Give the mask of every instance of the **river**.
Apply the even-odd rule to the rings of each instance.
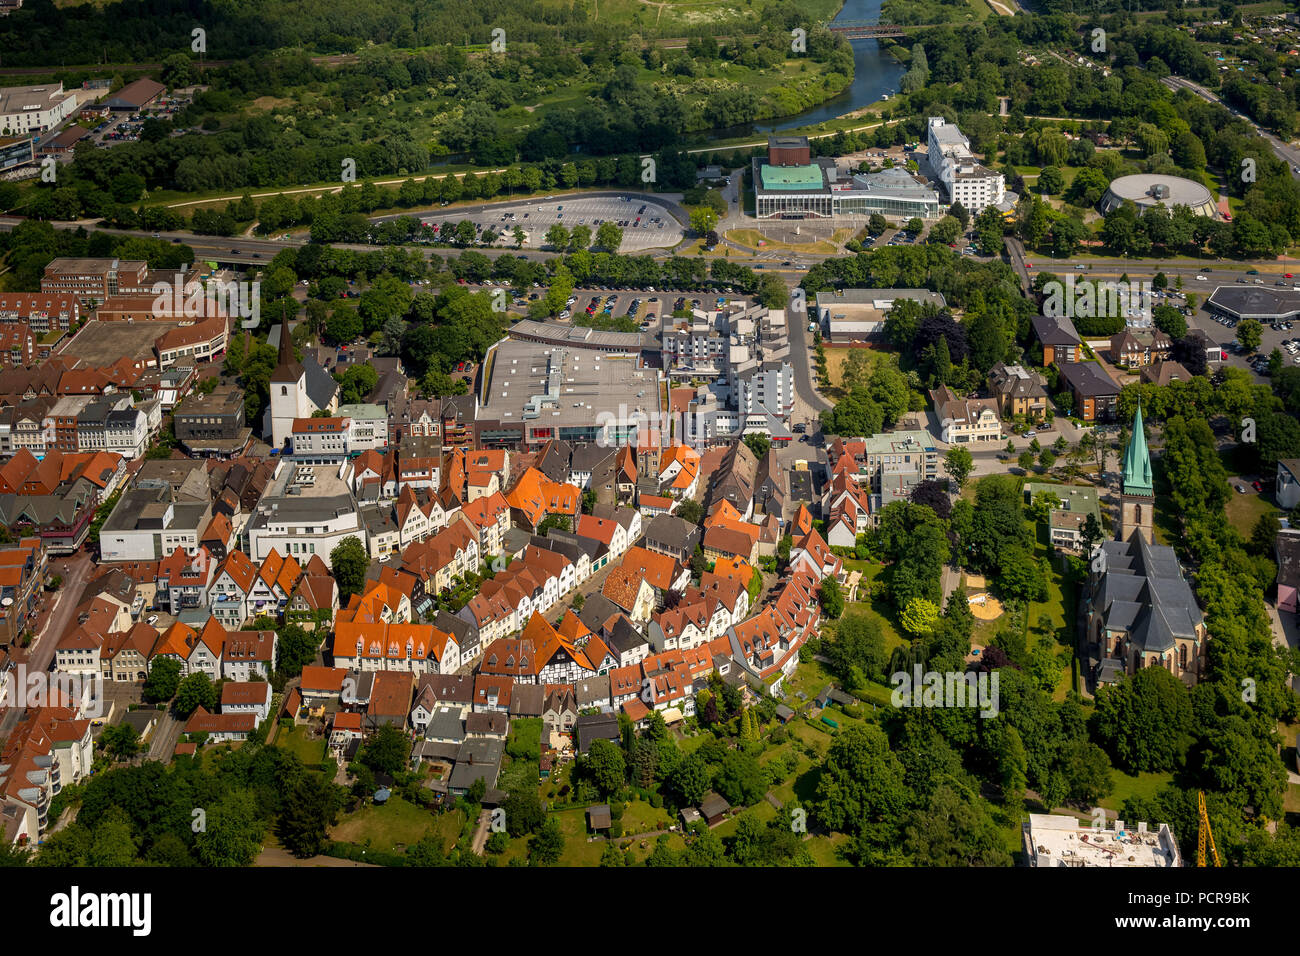
[[[760,132],[773,132],[814,125],[831,120],[880,100],[883,95],[895,93],[906,68],[881,50],[879,43],[876,39],[858,39],[850,41],[854,51],[855,71],[853,81],[844,91],[819,105],[803,112],[777,120],[726,129],[713,130],[708,134],[710,139],[723,139]],[[870,20],[880,16],[883,0],[845,0],[843,7],[832,22]]]

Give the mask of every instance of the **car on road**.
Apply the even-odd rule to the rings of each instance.
[[[1087,266],[1084,264],[1076,264],[1074,268],[1077,271],[1082,271],[1087,269]]]
[[[230,251],[231,254],[236,255],[241,254],[239,249],[233,247]]]
[[[1258,275],[1259,271],[1256,269],[1251,269],[1246,272],[1247,275]]]
[[[1199,274],[1195,277],[1197,281],[1208,281],[1207,276]]]
[[[148,625],[152,626],[156,624],[159,619],[159,615],[152,615],[147,618]]]
[[[1294,278],[1293,274],[1289,273],[1285,273],[1283,277],[1285,279],[1292,279]]]
[[[1032,269],[1034,265],[1030,262],[1026,262],[1025,265],[1026,269]]]

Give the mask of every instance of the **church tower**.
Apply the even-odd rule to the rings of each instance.
[[[270,378],[269,389],[272,447],[276,449],[283,449],[292,432],[293,423],[296,418],[309,418],[314,409],[307,392],[305,369],[296,357],[288,321],[281,323],[278,363]]]
[[[1139,405],[1135,415],[1131,438],[1122,461],[1120,517],[1120,540],[1128,541],[1135,530],[1139,531],[1148,543],[1154,541],[1152,531],[1154,498],[1151,463],[1144,432],[1142,411]]]

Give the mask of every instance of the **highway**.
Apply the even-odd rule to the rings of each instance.
[[[1277,157],[1288,164],[1294,178],[1300,178],[1297,168],[1300,164],[1300,149],[1282,141],[1272,133],[1259,126],[1255,121],[1232,106],[1223,102],[1219,97],[1192,81],[1178,76],[1170,75],[1160,81],[1173,90],[1186,89],[1207,102],[1215,103],[1229,110],[1235,115],[1249,124],[1258,135],[1268,141]]]

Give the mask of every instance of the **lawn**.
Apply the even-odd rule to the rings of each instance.
[[[274,745],[296,754],[305,766],[313,767],[325,761],[327,749],[326,738],[308,739],[306,726],[293,726],[283,721],[278,727]]]
[[[828,345],[824,345],[830,387],[827,391],[828,396],[832,398],[842,397],[841,386],[843,367],[850,354],[857,352],[864,352],[868,357],[868,367],[865,375],[869,377],[874,364],[887,354],[893,354],[881,349],[869,348],[837,347]]]
[[[1235,486],[1241,479],[1231,478],[1230,482],[1234,487],[1233,496],[1228,502],[1225,509],[1229,523],[1245,538],[1249,538],[1252,530],[1261,516],[1268,514],[1280,515],[1282,512],[1262,495],[1253,493],[1241,494],[1235,491]]]
[[[621,820],[623,833],[630,835],[648,832],[660,829],[659,824],[663,823],[665,828],[673,822],[672,818],[667,810],[662,807],[656,808],[641,800],[635,800],[626,804]]]
[[[557,819],[566,843],[560,859],[560,866],[598,866],[604,847],[603,839],[588,843],[587,808],[578,808],[553,812],[552,816]]]
[[[393,852],[400,846],[411,846],[435,827],[443,836],[449,847],[459,832],[464,819],[458,810],[438,816],[395,795],[382,805],[370,804],[345,817],[330,832],[334,840],[372,847],[377,850]]]
[[[1148,800],[1153,799],[1161,788],[1172,781],[1172,774],[1145,772],[1135,776],[1127,774],[1115,768],[1111,773],[1114,784],[1113,793],[1100,801],[1100,805],[1117,813],[1131,795]]]

